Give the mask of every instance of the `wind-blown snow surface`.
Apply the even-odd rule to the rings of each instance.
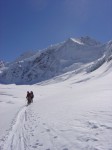
[[[84,73],[84,72],[74,75],[74,72],[69,72],[60,76],[39,84],[18,86],[13,84],[11,85],[0,85],[0,150],[112,150],[112,81],[112,61],[108,59],[108,62],[103,63],[98,69],[92,72],[88,73]],[[27,90],[33,90],[35,95],[34,101],[31,105],[27,106],[26,105],[25,95]]]

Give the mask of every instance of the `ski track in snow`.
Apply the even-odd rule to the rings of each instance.
[[[26,146],[25,139],[25,132],[23,127],[25,123],[26,119],[26,111],[27,111],[26,107],[23,107],[19,112],[15,120],[15,122],[12,127],[12,129],[9,133],[9,134],[5,143],[4,142],[3,150],[25,150],[27,145]]]
[[[54,125],[54,126],[49,125],[41,119],[41,118],[38,113],[34,112],[32,108],[33,104],[32,105],[23,107],[19,112],[16,118],[16,120],[12,127],[12,129],[9,134],[7,139],[4,144],[3,149],[4,150],[79,150],[77,149],[86,150],[107,150],[102,147],[98,147],[96,142],[100,142],[101,134],[103,135],[105,131],[111,134],[112,134],[112,123],[111,121],[111,125],[107,124],[98,123],[97,121],[93,120],[88,120],[87,118],[91,116],[92,119],[94,115],[95,116],[99,115],[99,111],[98,114],[94,112],[89,112],[85,115],[81,114],[79,119],[75,118],[71,121],[69,120],[68,126],[66,125],[62,127],[63,121],[62,123],[61,121],[59,126]],[[101,111],[100,114],[102,116],[107,114],[108,118],[110,119],[111,119],[111,114],[109,118],[109,113],[111,112],[107,112]]]

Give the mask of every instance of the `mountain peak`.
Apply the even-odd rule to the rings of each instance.
[[[91,46],[99,45],[102,44],[98,41],[97,41],[94,39],[88,36],[84,36],[86,37],[80,37],[79,40],[80,42],[86,45]]]
[[[73,38],[69,38],[67,41],[67,43],[76,43],[82,45],[84,44],[78,39]]]
[[[62,43],[49,47],[41,51],[37,52],[30,52],[24,53],[12,63],[7,65],[5,68],[3,68],[0,74],[0,83],[8,83],[25,84],[29,83],[30,84],[37,83],[49,79],[67,72],[67,71],[71,71],[75,70],[80,69],[80,67],[88,63],[93,62],[97,60],[102,57],[102,56],[108,49],[108,55],[107,53],[106,58],[110,58],[107,60],[111,60],[110,53],[111,55],[111,43],[110,41],[109,45],[105,44],[101,44],[93,39],[87,36],[86,37],[74,38],[70,38]]]
[[[74,38],[68,38],[68,41],[67,39],[66,43],[73,44],[73,43],[81,45],[94,46],[100,45],[101,43],[100,42],[95,40],[92,38],[88,36],[84,36],[86,37]]]

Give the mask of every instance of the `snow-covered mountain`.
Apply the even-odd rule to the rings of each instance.
[[[111,60],[112,56],[112,41],[109,42],[105,44],[102,44],[91,38],[87,36],[88,37],[74,38],[70,38],[63,42],[59,44],[51,46],[43,50],[29,53],[29,52],[22,55],[15,61],[7,68],[0,74],[0,82],[3,83],[7,83],[26,84],[30,84],[35,83],[52,78],[53,77],[60,75],[69,71],[76,70],[85,70],[88,72],[90,72],[96,69],[102,65],[105,61],[107,61]],[[85,69],[85,64],[89,64]]]
[[[1,81],[8,83],[17,83],[26,84],[35,83],[37,84],[30,85],[0,84],[0,150],[71,150],[112,150],[112,81],[112,40],[105,44],[94,42],[86,37],[84,42],[79,39],[69,39],[66,41],[43,50],[39,51],[31,56],[25,55],[19,59],[2,67],[1,76]],[[26,96],[27,91],[33,91],[34,95],[33,103],[31,105],[27,105]],[[89,44],[89,42],[95,44]]]

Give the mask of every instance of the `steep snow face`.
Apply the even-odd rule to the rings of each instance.
[[[105,46],[104,46],[100,44],[96,44],[97,42],[91,40],[89,41],[88,39],[88,43],[94,43],[93,45],[91,44],[87,44],[87,38],[85,38],[81,41],[80,39],[75,39],[71,38],[69,39],[58,49],[57,53],[58,59],[65,61],[67,60],[68,61],[72,63],[70,64],[75,63],[87,63],[95,60],[102,56],[105,50]]]
[[[109,69],[112,68],[112,41],[109,42],[105,45],[107,50],[102,57],[94,62],[87,68],[87,72],[91,72],[95,70],[101,66],[101,65],[105,63],[105,62],[110,64],[109,67]]]
[[[23,55],[19,58],[6,69],[0,76],[0,82],[3,83],[7,83],[26,84],[31,84],[46,80],[69,71],[76,70],[78,69],[87,63],[88,63],[99,60],[107,50],[110,51],[111,47],[111,42],[110,42],[106,44],[101,44],[92,39],[88,37],[82,37],[78,39],[75,39],[71,38],[64,42],[53,46],[51,46],[46,49],[39,51],[38,50],[35,54],[33,53],[29,58],[29,53],[25,55]],[[93,70],[95,69],[91,69],[91,71]],[[93,68],[93,67],[94,66],[90,67]]]

